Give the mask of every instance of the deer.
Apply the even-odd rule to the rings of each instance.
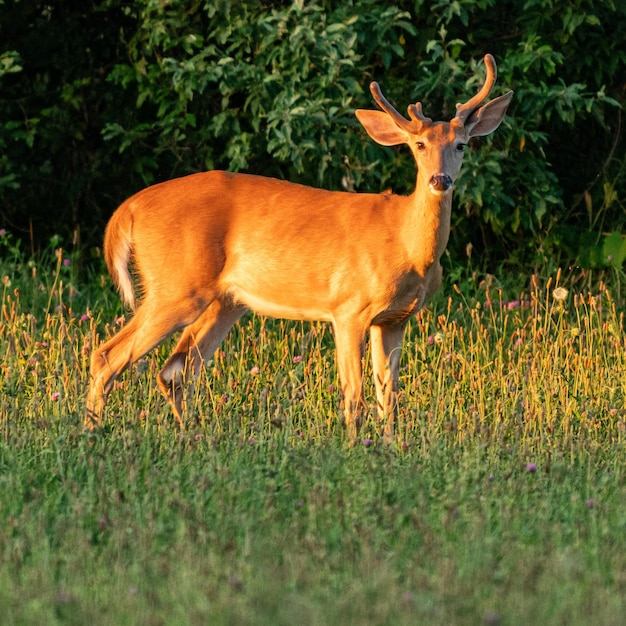
[[[490,134],[500,126],[514,92],[510,91],[482,105],[496,81],[496,64],[492,54],[485,55],[486,78],[477,94],[457,106],[454,118],[448,122],[434,122],[423,114],[421,102],[408,105],[408,118],[397,111],[384,96],[377,82],[372,82],[369,89],[380,110],[356,109],[355,115],[371,139],[383,146],[409,145],[418,171],[414,192],[406,196],[385,192],[378,194],[323,190],[269,177],[215,170],[191,174],[147,187],[123,202],[106,225],[103,250],[107,268],[125,303],[134,312],[127,324],[92,353],[84,425],[91,430],[102,426],[107,396],[123,371],[177,331],[183,332],[157,377],[159,388],[167,399],[180,428],[184,428],[185,383],[198,377],[205,360],[213,356],[233,325],[249,310],[265,317],[328,322],[332,325],[344,420],[350,442],[357,440],[365,402],[363,386],[363,360],[368,330],[378,418],[385,440],[393,440],[398,403],[400,354],[407,321],[425,306],[442,281],[441,257],[448,244],[454,183],[460,171],[465,148],[471,138]],[[135,282],[142,297],[136,307]]]

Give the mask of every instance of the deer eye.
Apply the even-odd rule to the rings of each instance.
[[[418,141],[416,144],[417,149],[420,150],[420,151],[425,149],[425,147],[426,147],[424,142]]]
[[[467,144],[462,143],[458,143],[460,144],[457,144],[456,149],[461,152],[463,152],[466,145]]]

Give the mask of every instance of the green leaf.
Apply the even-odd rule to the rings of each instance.
[[[619,232],[615,231],[605,237],[602,248],[602,253],[603,263],[620,269],[626,258],[626,238]]]

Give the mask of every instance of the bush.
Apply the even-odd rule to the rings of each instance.
[[[413,163],[404,150],[383,149],[368,140],[353,115],[355,107],[374,107],[366,87],[373,78],[381,82],[388,97],[400,107],[420,99],[428,116],[444,120],[452,116],[455,102],[473,93],[482,79],[482,56],[491,51],[500,65],[496,94],[511,88],[517,92],[504,125],[494,136],[473,144],[458,185],[450,253],[457,257],[470,242],[484,264],[563,263],[621,267],[624,255],[607,254],[607,236],[618,248],[623,240],[617,228],[624,215],[626,147],[621,122],[624,89],[626,8],[609,0],[574,0],[564,7],[556,0],[501,1],[397,2],[390,6],[369,0],[351,3],[311,2],[196,2],[144,0],[125,6],[111,0],[100,0],[86,9],[80,3],[0,2],[0,24],[12,23],[12,31],[1,29],[0,82],[5,95],[0,104],[0,191],[3,196],[2,225],[31,238],[33,248],[55,233],[97,246],[105,221],[120,200],[147,184],[207,168],[242,170],[335,189],[408,192],[414,181]]]

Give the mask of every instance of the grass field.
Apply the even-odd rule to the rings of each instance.
[[[322,324],[289,323],[247,316],[231,334],[189,394],[188,427],[180,433],[157,390],[155,376],[168,348],[153,352],[126,373],[110,396],[104,433],[87,434],[81,429],[89,356],[95,342],[122,324],[115,294],[95,277],[87,287],[77,284],[71,259],[52,256],[39,264],[25,262],[4,237],[0,336],[0,603],[3,624],[511,624],[624,625],[626,610],[626,339],[622,309],[604,287],[577,289],[558,278],[530,281],[526,292],[506,301],[494,285],[466,283],[444,295],[410,324],[402,356],[401,409],[395,444],[381,443],[373,416],[366,415],[361,439],[349,447],[337,417],[339,401],[331,331]],[[368,379],[365,391],[372,405],[373,390]]]

